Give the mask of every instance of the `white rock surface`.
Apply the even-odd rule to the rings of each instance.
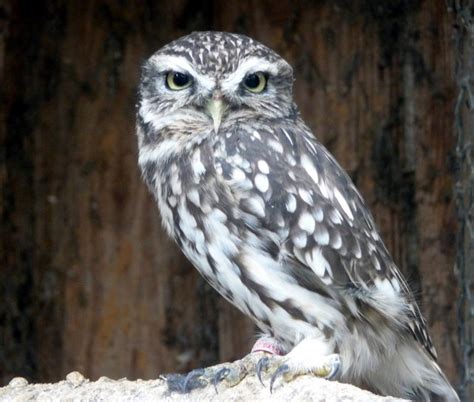
[[[309,376],[302,376],[289,383],[277,385],[271,395],[268,386],[262,386],[254,376],[248,376],[239,384],[231,389],[220,385],[217,393],[212,385],[206,387],[187,394],[181,394],[176,392],[170,393],[164,379],[131,381],[126,379],[112,380],[106,377],[102,377],[96,381],[90,381],[78,372],[69,373],[65,380],[52,384],[28,384],[26,379],[19,377],[12,379],[7,387],[0,388],[0,401],[45,401],[158,401],[224,401],[228,402],[247,401],[274,401],[353,402],[399,402],[403,400],[390,397],[381,397],[347,384],[343,384]]]

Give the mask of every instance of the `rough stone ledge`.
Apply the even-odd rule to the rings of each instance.
[[[90,381],[78,372],[69,373],[65,380],[52,384],[29,384],[26,379],[19,377],[12,379],[8,385],[0,389],[0,401],[84,401],[154,401],[158,400],[167,401],[224,401],[228,402],[247,401],[287,401],[340,402],[402,402],[402,399],[378,396],[350,385],[322,379],[310,376],[302,376],[289,383],[277,386],[271,395],[268,386],[262,386],[254,376],[249,376],[243,379],[237,386],[230,388],[220,386],[217,390],[211,385],[193,391],[187,394],[181,394],[176,392],[170,393],[164,379],[131,381],[126,379],[113,380],[106,377],[102,377],[96,381]]]

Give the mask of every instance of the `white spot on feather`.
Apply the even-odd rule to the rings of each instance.
[[[177,203],[177,200],[175,196],[169,196],[168,199],[168,203],[169,203],[171,207],[176,207]]]
[[[354,248],[352,250],[353,253],[356,258],[360,258],[362,257],[362,253],[359,242],[357,239],[354,239]]]
[[[376,241],[380,240],[380,236],[376,230],[372,230],[371,233],[372,238]]]
[[[246,179],[246,175],[245,174],[242,170],[238,168],[234,168],[232,171],[232,178],[237,181],[243,181]]]
[[[224,223],[227,221],[227,217],[225,213],[219,209],[218,208],[214,208],[208,215],[208,218],[217,220],[219,222]]]
[[[257,139],[261,141],[261,137],[259,133],[257,132],[259,131],[254,130],[252,133],[253,136]]]
[[[243,191],[249,190],[253,188],[254,186],[252,182],[252,181],[247,178],[244,179],[246,180],[238,181],[237,181],[234,183],[235,187]]]
[[[342,208],[345,213],[349,218],[351,220],[355,219],[350,208],[345,198],[344,197],[336,187],[334,190],[334,195],[339,204]]]
[[[343,220],[342,216],[337,209],[333,209],[329,211],[329,217],[331,221],[335,224],[340,224]]]
[[[307,237],[305,233],[303,232],[298,232],[298,233],[292,236],[292,239],[293,243],[296,247],[301,249],[305,247],[307,243]]]
[[[192,157],[192,161],[191,165],[195,175],[196,181],[198,184],[200,176],[204,174],[206,170],[205,166],[204,165],[201,160],[200,150],[198,149],[193,153]]]
[[[273,149],[276,152],[282,154],[284,150],[283,147],[280,142],[277,141],[272,139],[269,139],[268,142],[269,147]]]
[[[263,160],[259,160],[257,164],[259,170],[264,174],[269,174],[269,172],[270,170],[267,162]]]
[[[178,195],[180,195],[182,191],[181,181],[180,180],[178,174],[172,174],[170,180],[170,186],[173,193],[173,194]]]
[[[286,202],[286,208],[288,212],[292,213],[296,211],[297,206],[297,202],[296,197],[292,194],[288,194],[288,196]]]
[[[318,222],[322,222],[324,218],[324,213],[321,207],[317,205],[314,208],[313,213],[316,221]]]
[[[292,155],[288,154],[287,153],[286,158],[290,166],[296,166],[296,161],[294,157]]]
[[[378,271],[382,270],[381,269],[381,266],[379,261],[377,257],[374,255],[372,255],[371,258],[373,264],[375,269]]]
[[[261,197],[254,195],[253,196],[247,199],[246,198],[246,203],[251,211],[257,216],[263,218],[265,217],[265,206],[264,201]]]
[[[318,183],[319,177],[319,175],[312,161],[307,155],[303,154],[301,157],[301,162],[302,166],[315,183]]]
[[[331,197],[331,191],[327,185],[324,179],[321,179],[319,183],[319,188],[322,195],[324,197],[327,199],[330,199]]]
[[[315,227],[315,221],[312,215],[306,211],[301,214],[299,219],[298,222],[298,226],[309,234],[313,234]]]
[[[314,238],[317,243],[322,246],[328,245],[329,243],[330,238],[329,233],[327,229],[324,225],[318,225],[314,233]]]
[[[339,231],[333,231],[333,236],[331,236],[330,244],[332,248],[337,249],[339,249],[342,245],[342,239],[340,234]]]
[[[193,188],[194,189],[189,190],[186,195],[187,197],[195,206],[200,207],[200,197],[198,192],[197,189]]]
[[[313,205],[313,199],[311,195],[307,190],[303,189],[298,189],[298,192],[301,198],[309,205]]]
[[[256,188],[261,192],[263,193],[267,191],[269,187],[269,183],[268,179],[265,175],[258,173],[256,175],[254,180]]]

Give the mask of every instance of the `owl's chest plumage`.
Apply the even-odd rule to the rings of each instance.
[[[255,174],[259,174],[259,168],[265,172],[267,168],[260,159],[253,159],[245,153],[253,142],[248,136],[244,145],[238,137],[233,138],[232,133],[219,139],[205,141],[179,158],[171,159],[156,172],[156,192],[164,225],[187,257],[207,281],[229,301],[254,320],[262,330],[275,336],[290,347],[306,335],[320,331],[317,327],[294,317],[286,309],[288,294],[297,300],[299,294],[297,283],[285,266],[283,244],[288,233],[283,227],[278,228],[277,217],[272,215],[274,210],[280,212],[278,193],[266,199],[262,197],[255,202],[249,200],[248,190],[250,186],[255,186]],[[323,300],[315,294],[314,305]],[[254,177],[247,182],[244,176]],[[264,219],[266,228],[262,228]],[[269,229],[273,224],[274,230]]]

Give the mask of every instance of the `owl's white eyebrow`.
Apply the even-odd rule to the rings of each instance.
[[[272,75],[276,75],[279,69],[275,63],[271,63],[261,58],[255,57],[250,57],[242,62],[237,68],[236,71],[231,74],[225,79],[221,83],[221,88],[225,91],[231,91],[236,89],[240,84],[246,75],[256,72],[266,72]]]
[[[157,70],[161,72],[168,71],[175,71],[189,74],[191,76],[198,82],[200,86],[210,91],[215,87],[215,82],[208,77],[199,73],[192,65],[188,60],[183,57],[178,56],[166,55],[154,55],[150,60]]]

